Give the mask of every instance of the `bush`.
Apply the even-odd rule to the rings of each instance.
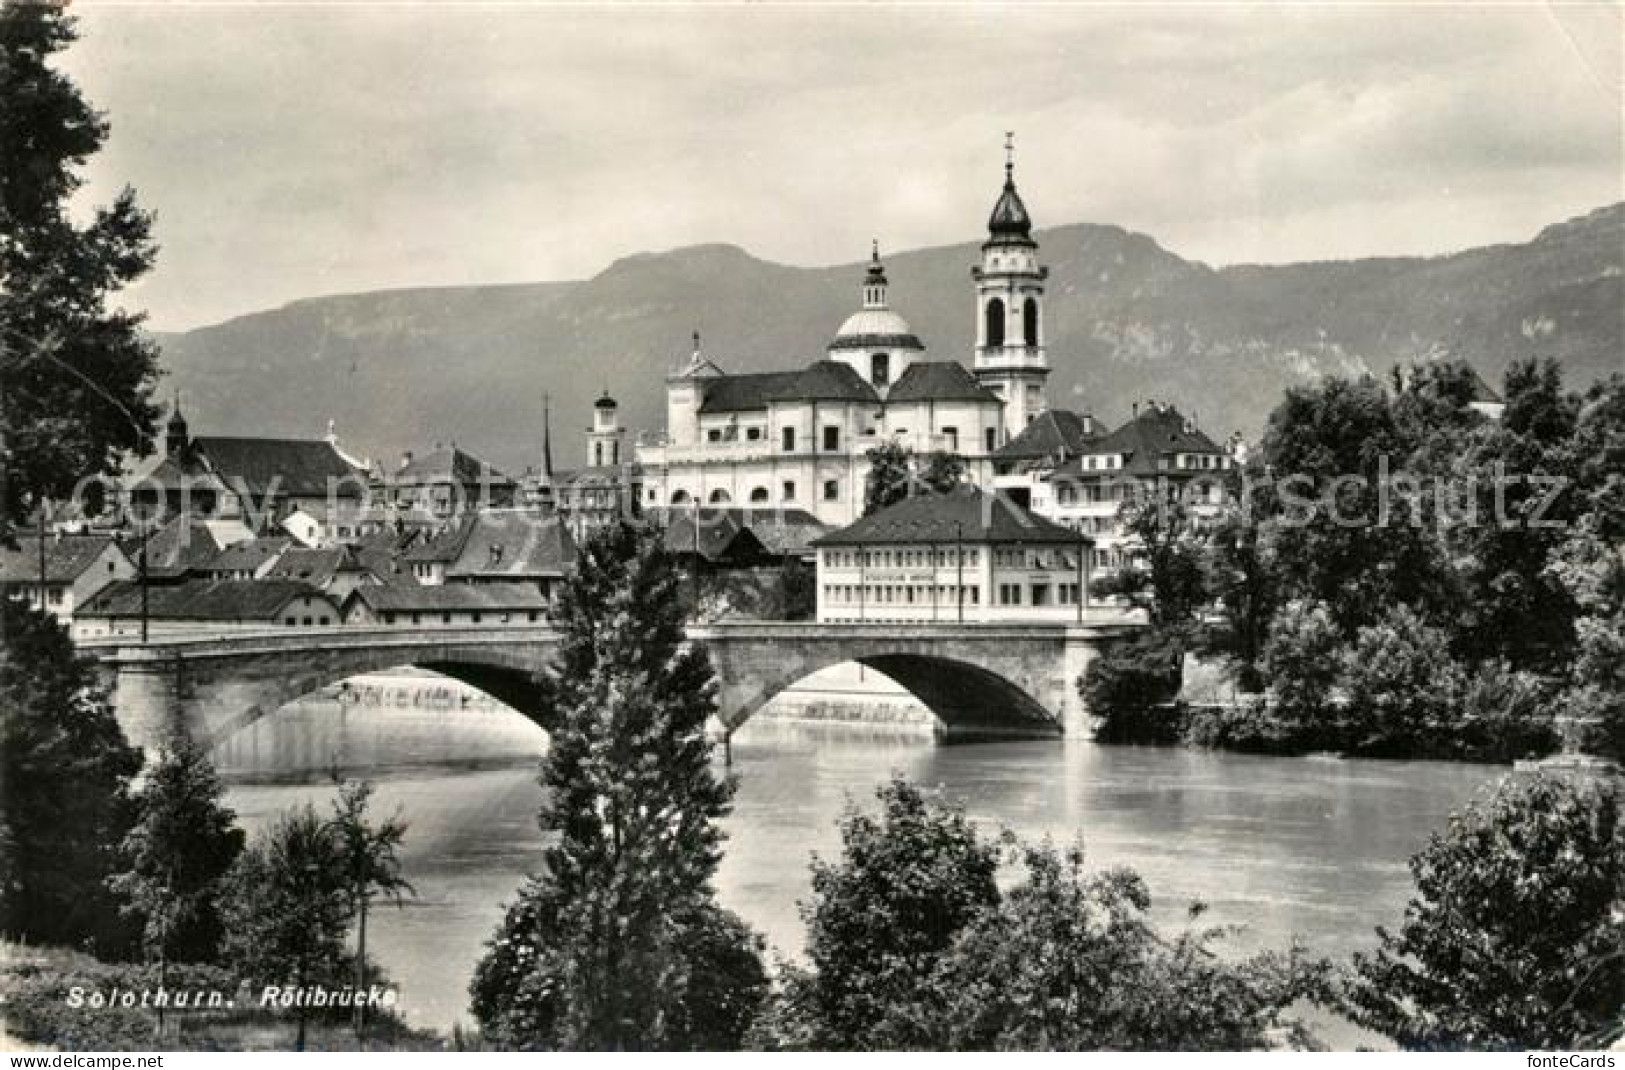
[[[1338,659],[1338,689],[1346,698],[1345,719],[1346,749],[1361,755],[1407,756],[1417,753],[1419,742],[1448,735],[1454,727],[1454,701],[1462,690],[1462,676],[1448,649],[1448,638],[1441,630],[1430,627],[1406,606],[1392,607],[1374,623],[1358,629],[1353,643],[1343,648]]]
[[[1349,999],[1356,1021],[1393,1038],[1404,1049],[1514,1050],[1603,1047],[1619,1037],[1625,973],[1625,830],[1621,827],[1618,790],[1539,777],[1503,779],[1488,799],[1471,802],[1410,861],[1416,889],[1397,935],[1378,929],[1379,947],[1373,955],[1355,955]]]
[[[1113,727],[1114,720],[1121,724],[1138,712],[1173,701],[1179,692],[1185,646],[1181,635],[1157,629],[1146,629],[1129,638],[1109,645],[1091,660],[1079,684],[1079,690],[1088,710],[1101,721],[1106,736],[1121,730]]]

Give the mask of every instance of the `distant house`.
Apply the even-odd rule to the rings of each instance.
[[[139,637],[144,612],[150,638],[206,637],[273,628],[337,626],[341,620],[340,608],[331,598],[301,583],[287,581],[193,580],[166,586],[149,586],[144,610],[141,584],[121,581],[105,588],[81,608],[74,621],[73,632],[75,640]]]
[[[72,621],[76,610],[111,583],[132,578],[135,567],[116,541],[109,535],[62,535],[18,539],[15,548],[0,547],[0,592],[6,597],[28,601],[34,608],[48,611],[64,622]]]
[[[418,583],[423,585],[527,582],[549,599],[572,566],[577,548],[570,529],[561,517],[526,509],[496,509],[467,514],[447,529],[407,550],[402,559]]]
[[[477,509],[511,507],[515,502],[519,487],[517,481],[454,445],[448,447],[438,446],[429,453],[418,457],[407,451],[395,471],[377,474],[374,483],[380,499],[399,512],[424,514],[441,519],[453,518]]]
[[[539,623],[546,619],[548,600],[530,583],[485,583],[428,586],[380,585],[361,587],[352,592],[343,606],[343,620],[346,625],[368,626],[432,627],[529,623]]]
[[[132,473],[126,487],[129,511],[142,520],[178,516],[237,519],[259,534],[275,531],[285,517],[300,510],[326,517],[333,502],[362,503],[367,495],[366,475],[338,450],[335,439],[303,440],[221,436],[191,436],[178,404],[166,425],[163,453]]]
[[[220,551],[213,559],[191,570],[192,576],[214,580],[250,580],[263,578],[283,553],[289,549],[292,541],[285,537],[265,537],[238,542]]]
[[[156,583],[172,583],[199,576],[229,547],[254,541],[254,534],[239,520],[207,520],[187,515],[178,515],[146,537],[144,548],[138,547],[131,554],[139,570],[144,563],[149,580]]]
[[[681,551],[686,532],[688,548],[692,548],[692,523],[697,513],[701,525],[717,525],[721,531],[731,527],[748,529],[768,556],[779,560],[795,558],[811,564],[814,557],[812,541],[833,530],[808,510],[788,507],[752,508],[689,505],[649,509],[647,515],[657,526],[667,529],[667,547]],[[677,524],[677,534],[672,533],[673,524]]]
[[[745,523],[740,511],[717,509],[674,509],[666,510],[663,534],[665,547],[686,571],[712,572],[722,570],[768,568],[779,564],[780,560]]]
[[[265,579],[301,582],[326,594],[340,605],[357,588],[382,583],[381,579],[362,560],[353,548],[341,545],[315,549],[292,547],[283,552],[265,574]]]
[[[1488,384],[1476,368],[1468,365],[1472,375],[1472,395],[1468,406],[1491,420],[1500,421],[1505,410],[1505,399]]]

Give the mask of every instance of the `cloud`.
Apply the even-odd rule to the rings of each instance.
[[[1022,191],[1043,225],[1093,219],[1144,230],[1181,254],[1218,262],[1438,251],[1527,236],[1546,223],[1622,196],[1619,9],[1352,7],[803,7],[557,8],[496,6],[91,7],[81,8],[83,38],[64,63],[114,125],[109,147],[92,162],[89,196],[104,198],[127,180],[159,214],[160,268],[130,296],[166,328],[190,325],[324,291],[588,276],[625,254],[701,241],[734,241],[769,259],[818,264],[857,258],[875,233],[891,248],[969,239],[979,229],[1000,177],[1002,131],[1018,130]]]

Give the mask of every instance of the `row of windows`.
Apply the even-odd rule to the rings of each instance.
[[[975,586],[941,585],[826,585],[822,586],[824,602],[829,605],[890,604],[925,604],[954,605],[956,596],[967,606],[980,605],[980,588]]]
[[[840,480],[827,480],[821,485],[822,500],[833,502],[840,501],[842,497],[842,488]],[[708,504],[721,505],[732,504],[731,493],[723,488],[714,488],[707,496]],[[792,503],[797,500],[797,483],[786,479],[781,485],[781,502]],[[748,501],[754,504],[765,504],[771,501],[769,490],[764,487],[756,487],[749,492]],[[677,505],[690,504],[695,500],[688,490],[679,489],[672,492],[670,504]],[[650,499],[655,500],[655,492],[651,489]]]
[[[310,616],[298,617],[289,615],[284,620],[284,626],[292,627],[297,626],[303,626],[307,627],[320,625],[327,626],[333,623],[330,617],[326,615],[315,617]]]
[[[981,553],[977,548],[940,548],[934,549],[851,551],[824,551],[823,561],[826,567],[859,567],[884,568],[976,566]]]
[[[999,584],[998,605],[1005,607],[1027,605],[1038,608],[1054,605],[1077,605],[1080,599],[1081,585],[1074,583],[1062,583],[1057,585],[1043,584],[1033,584],[1025,588],[1020,584]],[[1023,602],[1024,592],[1028,600]]]
[[[706,443],[711,444],[726,444],[740,441],[740,428],[734,424],[726,427],[715,427],[706,429]],[[843,429],[837,425],[829,425],[822,428],[821,447],[822,452],[840,452]],[[959,429],[955,426],[944,426],[934,433],[941,441],[942,448],[950,452],[957,452],[959,448]],[[798,428],[787,426],[781,428],[781,452],[794,454],[798,447]],[[760,442],[767,436],[764,428],[748,426],[743,429],[743,440],[750,443]],[[990,451],[997,447],[997,437],[995,428],[986,428],[986,447]],[[910,432],[908,428],[898,427],[889,432],[893,437],[907,438]],[[873,428],[863,431],[865,437],[875,435]]]
[[[995,550],[995,566],[1005,568],[1038,570],[1061,569],[1075,569],[1079,562],[1076,552],[1056,549],[1016,548]]]
[[[386,611],[381,614],[383,624],[390,625],[408,622],[415,625],[422,624],[425,614],[420,612],[400,613]],[[512,611],[493,614],[494,619],[501,623],[510,623],[517,617]],[[451,624],[455,615],[452,611],[426,615],[432,617],[439,615],[440,623]],[[483,614],[479,612],[468,613],[468,623],[479,624],[483,622]],[[540,612],[533,610],[524,614],[525,619],[532,623],[538,622],[541,618]]]

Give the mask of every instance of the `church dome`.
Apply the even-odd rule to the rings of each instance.
[[[885,308],[864,308],[845,319],[829,349],[903,348],[920,349],[924,347],[906,320],[896,312]]]
[[[1012,177],[1007,175],[1006,183],[990,215],[988,226],[990,235],[996,238],[1011,238],[1030,239],[1032,221],[1017,191]]]

